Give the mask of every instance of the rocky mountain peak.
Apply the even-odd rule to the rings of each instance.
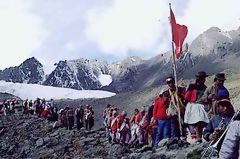
[[[7,68],[4,70],[0,72],[0,79],[3,80],[10,82],[25,83],[39,83],[39,84],[43,81],[44,77],[44,73],[42,64],[35,58],[33,57],[24,61],[21,65],[14,67]]]

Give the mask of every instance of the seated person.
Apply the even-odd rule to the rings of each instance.
[[[234,110],[232,104],[231,104],[229,99],[225,98],[227,99],[221,99],[217,102],[216,107],[216,115],[213,116],[210,120],[210,121],[204,130],[203,134],[203,138],[207,141],[211,141],[219,138],[229,123],[231,119],[234,114]]]

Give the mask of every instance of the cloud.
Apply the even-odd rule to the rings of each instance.
[[[191,0],[186,11],[184,15],[178,19],[180,22],[185,23],[188,27],[189,31],[188,38],[190,42],[200,34],[208,29],[213,26],[218,27],[224,31],[228,31],[237,29],[240,25],[240,15],[239,4],[240,4],[238,0],[214,0],[208,1],[210,0],[205,0],[197,1]]]
[[[43,3],[42,0],[5,0],[0,2],[0,16],[1,20],[0,31],[0,52],[1,56],[0,63],[0,69],[11,66],[16,66],[30,56],[34,56],[42,63],[52,64],[61,60],[83,58],[93,58],[111,61],[125,58],[132,55],[139,56],[143,58],[149,58],[161,53],[171,50],[171,29],[168,21],[169,13],[168,1],[154,0],[149,1],[143,0],[93,0],[89,1],[83,0],[64,0],[60,1],[56,0],[47,1]],[[191,41],[204,31],[213,26],[215,26],[227,31],[228,30],[237,29],[240,25],[240,13],[238,0],[204,0],[198,1],[194,0],[176,1],[171,0],[173,9],[178,23],[187,25],[189,30],[187,38],[185,42],[191,43]]]
[[[103,53],[108,54],[113,54],[116,56],[126,56],[129,51],[141,52],[150,53],[159,43],[162,39],[166,40],[170,34],[165,34],[168,23],[168,19],[166,16],[169,11],[168,8],[168,4],[158,0],[147,1],[145,0],[114,0],[112,6],[104,10],[100,10],[96,9],[88,11],[87,16],[87,23],[85,32],[88,38],[97,44]]]
[[[0,1],[0,17],[1,21],[0,30],[0,45],[1,43],[0,50],[1,55],[0,62],[0,69],[11,66],[18,65],[29,57],[32,52],[40,47],[41,44],[47,34],[45,30],[41,26],[41,19],[33,14],[29,13],[28,9],[31,7],[30,1],[16,0],[10,1]]]
[[[169,11],[169,7],[167,3],[162,1],[156,0],[149,1],[141,0],[114,0],[111,6],[107,8],[99,10],[97,9],[90,10],[87,15],[87,26],[85,31],[88,38],[95,43],[100,49],[102,53],[117,56],[125,57],[134,52],[140,56],[150,57],[165,51],[171,50],[171,30],[168,21]],[[217,26],[224,30],[238,29],[240,23],[239,22],[240,10],[238,9],[239,3],[237,0],[203,0],[199,1],[191,0],[187,0],[183,2],[173,1],[172,6],[178,23],[187,25],[189,30],[186,42],[191,43],[193,39],[206,30],[213,26]]]

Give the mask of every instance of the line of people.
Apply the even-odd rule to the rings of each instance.
[[[2,101],[4,102],[0,102],[0,114],[2,114],[6,116],[8,114],[14,114],[15,112],[15,108],[18,108],[20,105],[21,104],[19,100],[15,99],[10,99],[6,100]]]
[[[126,110],[119,114],[118,109],[110,105],[109,104],[103,113],[104,124],[106,129],[106,133],[110,142],[115,142],[131,146],[148,144],[152,144],[153,147],[157,147],[160,141],[165,138],[175,138],[183,140],[187,140],[187,136],[189,133],[191,140],[190,142],[202,142],[203,140],[208,141],[216,140],[221,134],[224,129],[229,123],[234,113],[234,109],[229,98],[229,92],[224,85],[224,81],[226,80],[224,73],[219,73],[215,75],[213,84],[208,88],[205,84],[206,79],[208,76],[205,71],[200,71],[195,76],[196,78],[194,83],[192,83],[187,87],[182,83],[178,86],[175,85],[175,81],[173,77],[166,78],[166,83],[168,87],[166,90],[160,92],[158,97],[154,101],[147,111],[145,106],[141,110],[135,109],[132,117],[128,118]]]
[[[60,123],[62,125],[67,129],[71,130],[74,126],[75,121],[76,121],[76,125],[78,130],[80,130],[85,125],[85,129],[87,130],[91,130],[93,128],[94,124],[94,112],[92,106],[86,105],[86,108],[85,108],[82,106],[78,107],[74,110],[75,109],[71,108],[68,106],[63,109],[61,109],[59,113]],[[85,124],[84,123],[85,121]]]
[[[35,100],[30,100],[26,99],[26,100],[21,102],[15,99],[11,99],[7,100],[2,103],[0,103],[0,114],[5,115],[10,115],[14,113],[14,109],[22,107],[22,113],[26,115],[37,115],[38,117],[45,118],[50,121],[54,121],[54,127],[58,126],[62,126],[69,130],[73,129],[73,128],[76,123],[76,127],[79,131],[84,125],[86,130],[90,130],[93,128],[94,124],[94,114],[93,107],[89,105],[86,105],[86,107],[81,106],[76,108],[75,109],[68,106],[67,106],[63,109],[58,110],[57,106],[56,105],[53,100],[47,101],[43,98],[43,99],[38,98]]]

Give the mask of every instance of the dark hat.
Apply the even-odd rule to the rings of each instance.
[[[174,82],[175,81],[173,77],[171,76],[169,77],[167,77],[166,80],[167,84],[169,82]]]
[[[219,73],[215,75],[215,78],[219,80],[226,80],[225,75],[224,73]]]
[[[224,98],[217,101],[217,106],[222,105],[222,104],[226,106],[231,106],[231,102],[229,98]]]
[[[194,76],[199,77],[205,77],[203,78],[210,76],[208,75],[207,75],[205,71],[200,71]]]

